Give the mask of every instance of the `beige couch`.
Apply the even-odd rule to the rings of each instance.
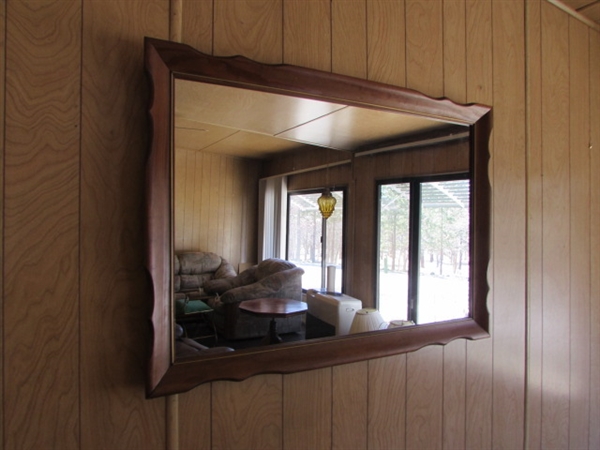
[[[205,283],[210,280],[231,278],[236,276],[237,274],[232,265],[226,260],[217,254],[210,252],[184,252],[175,254],[174,263],[174,275],[175,313],[176,317],[187,314],[199,311],[202,306],[198,300],[206,299],[207,294],[205,293],[203,288]]]

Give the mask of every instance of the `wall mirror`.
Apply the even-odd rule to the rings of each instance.
[[[488,337],[487,276],[490,248],[490,188],[488,174],[488,142],[491,129],[491,108],[479,104],[460,105],[446,99],[433,99],[413,90],[287,65],[265,65],[240,57],[212,57],[180,43],[145,38],[145,63],[151,86],[151,145],[147,168],[147,266],[153,286],[152,339],[147,381],[147,397],[155,397],[187,391],[202,383],[217,380],[240,380],[261,373],[290,373],[408,352],[433,344],[443,345],[457,338],[476,339]],[[466,276],[464,314],[446,319],[417,319],[417,325],[382,329],[377,331],[302,339],[276,344],[234,348],[218,340],[206,351],[184,356],[176,352],[174,264],[177,250],[207,250],[183,235],[187,226],[177,195],[187,188],[181,182],[181,168],[195,170],[176,153],[182,150],[207,154],[227,154],[241,162],[238,169],[200,165],[198,177],[235,177],[239,191],[252,193],[245,212],[230,209],[221,214],[196,215],[193,233],[210,240],[210,227],[227,228],[227,222],[247,221],[242,242],[232,259],[236,270],[246,263],[258,262],[257,214],[252,209],[258,207],[259,180],[286,175],[290,191],[301,192],[328,185],[343,186],[349,205],[345,222],[346,241],[341,291],[363,301],[362,308],[376,308],[382,303],[382,274],[388,270],[388,250],[376,242],[384,234],[382,198],[389,194],[388,204],[412,195],[402,191],[416,180],[423,185],[421,196],[427,196],[427,189],[444,194],[443,201],[466,204],[468,236],[464,239]],[[204,202],[227,203],[233,196],[225,187],[217,197],[196,196],[194,209]],[[439,181],[466,181],[466,194],[453,186],[439,186]],[[415,258],[417,268],[423,258]]]

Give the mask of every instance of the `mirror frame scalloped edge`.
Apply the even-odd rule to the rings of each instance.
[[[242,57],[216,57],[203,54],[187,45],[146,37],[144,42],[146,71],[149,78],[151,95],[149,107],[151,142],[146,171],[146,239],[147,245],[146,268],[149,273],[153,290],[153,309],[150,318],[152,337],[146,384],[146,397],[151,398],[185,392],[202,383],[219,380],[242,380],[254,375],[266,373],[292,373],[414,351],[428,345],[442,345],[459,338],[474,340],[489,337],[488,286],[487,273],[490,256],[491,192],[488,171],[489,154],[488,143],[492,127],[490,107],[478,104],[460,105],[446,99],[435,99],[412,90],[296,66],[261,64]],[[355,335],[316,339],[304,342],[240,352],[229,352],[201,358],[174,359],[171,300],[173,239],[172,200],[173,155],[171,150],[173,122],[172,111],[175,79],[194,80],[316,99],[341,102],[352,105],[405,112],[469,126],[471,134],[470,153],[472,172],[470,311],[469,318]]]

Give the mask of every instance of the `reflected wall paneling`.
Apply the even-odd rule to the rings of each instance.
[[[242,254],[253,262],[256,255],[249,250],[242,252],[243,248],[249,248],[247,240],[256,235],[256,203],[259,163],[255,160],[205,152],[177,149],[175,161],[175,251],[181,252],[192,251],[211,251],[227,259],[237,269],[239,264],[248,260],[241,260]]]
[[[5,21],[6,53],[2,52],[6,91],[3,151],[3,297],[3,395],[4,447],[9,448],[43,448],[59,443],[66,447],[78,447],[81,441],[77,431],[80,425],[78,368],[80,364],[78,343],[79,271],[78,247],[79,133],[80,98],[81,6],[77,1],[65,2],[2,2],[2,17]]]
[[[169,5],[167,0],[137,0],[125,2],[85,2],[83,10],[82,83],[80,238],[81,277],[79,287],[81,291],[80,322],[81,448],[158,448],[166,445],[165,400],[146,401],[144,386],[147,347],[150,337],[147,321],[150,293],[144,268],[144,170],[148,146],[148,125],[145,107],[148,101],[148,91],[143,69],[143,37],[147,35],[168,38]],[[79,62],[80,54],[72,59]],[[78,68],[69,73],[80,73]]]
[[[492,169],[493,173],[493,199],[492,203],[493,231],[492,245],[494,257],[492,284],[494,299],[503,299],[493,303],[493,367],[502,369],[493,371],[492,424],[492,445],[504,448],[517,448],[523,445],[525,365],[526,309],[526,156],[525,74],[524,1],[492,2],[493,48],[493,90],[494,120]],[[512,220],[501,220],[509,215]]]
[[[569,18],[569,57],[570,146],[570,251],[571,255],[570,274],[570,361],[569,448],[586,448],[589,441],[589,422],[588,417],[590,405],[590,306],[590,259],[589,255],[590,243],[590,151],[589,147],[590,137],[590,104],[589,65],[589,44],[588,27],[574,18]]]

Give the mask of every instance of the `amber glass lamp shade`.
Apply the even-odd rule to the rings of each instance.
[[[332,195],[328,188],[317,200],[320,212],[325,219],[329,218],[333,212],[336,204],[336,199]]]

